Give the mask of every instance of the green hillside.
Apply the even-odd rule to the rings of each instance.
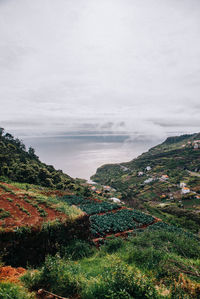
[[[200,221],[199,211],[189,204],[186,209],[182,205],[195,200],[198,207],[197,197],[199,190],[199,151],[193,144],[198,135],[193,135],[168,139],[162,144],[128,163],[102,166],[93,178],[101,183],[113,186],[118,191],[109,188],[100,195],[82,180],[76,181],[65,174],[41,162],[32,148],[27,151],[23,143],[9,134],[2,133],[0,143],[0,299],[33,299],[62,298],[79,299],[181,299],[200,298],[200,245],[198,233]],[[180,195],[180,187],[177,183],[181,178],[192,191],[184,195]],[[116,203],[108,201],[112,193],[125,201]],[[168,175],[165,179],[159,180],[163,174]],[[147,184],[143,181],[154,178]],[[106,187],[97,184],[97,189]]]
[[[122,193],[122,199],[131,206],[137,207],[145,209],[170,222],[176,221],[185,227],[194,231],[198,232],[200,221],[200,141],[200,134],[199,134],[184,135],[176,137],[169,137],[161,144],[152,148],[147,152],[127,163],[104,165],[97,169],[97,173],[90,178],[95,181],[102,184],[109,185]]]
[[[2,128],[0,130],[0,176],[5,177],[13,181],[39,185],[52,188],[63,189],[68,188],[73,189],[77,187],[75,180],[66,174],[63,173],[62,170],[57,170],[51,165],[47,165],[39,160],[39,157],[35,153],[35,151],[31,146],[27,151],[25,146],[22,141],[17,138],[14,138],[11,134],[7,133],[6,134]]]

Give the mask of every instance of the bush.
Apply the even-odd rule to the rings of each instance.
[[[160,298],[151,281],[147,277],[143,277],[137,274],[136,271],[134,273],[129,270],[128,266],[121,265],[118,261],[104,269],[104,275],[99,278],[94,278],[90,280],[84,288],[81,294],[81,298],[86,299],[99,299],[108,298],[112,299],[117,298],[131,298],[144,299],[148,298],[155,299]]]
[[[127,261],[129,264],[133,262],[138,266],[144,269],[148,269],[148,270],[152,269],[156,269],[161,261],[163,260],[163,251],[159,250],[154,249],[156,248],[150,247],[146,247],[148,248],[140,248],[134,249],[130,252],[129,253]]]
[[[105,251],[109,253],[112,253],[116,251],[122,247],[124,242],[121,238],[111,237],[110,239],[106,239],[103,247],[101,248]]]
[[[88,242],[81,240],[75,240],[71,242],[70,243],[69,245],[65,247],[61,247],[60,252],[61,256],[66,257],[64,258],[69,258],[73,260],[77,260],[82,258],[91,256],[94,252],[94,250]]]
[[[65,261],[61,260],[59,256],[54,257],[48,256],[45,261],[44,266],[40,270],[40,271],[32,275],[31,272],[27,272],[21,279],[25,284],[28,287],[32,290],[36,290],[42,288],[47,289],[51,292],[55,293],[61,296],[72,296],[80,292],[80,287],[78,282],[75,277],[79,269],[79,267],[73,264],[69,261]]]

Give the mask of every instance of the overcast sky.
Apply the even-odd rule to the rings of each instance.
[[[33,0],[0,0],[0,126],[5,127],[7,131],[22,135],[53,134],[62,134],[70,131],[127,131],[132,133],[149,134],[160,136],[172,133],[195,132],[200,131],[200,0],[194,0]]]

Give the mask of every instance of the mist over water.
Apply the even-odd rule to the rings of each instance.
[[[66,173],[75,178],[76,177],[88,179],[95,173],[97,168],[103,164],[114,163],[127,162],[136,157],[161,141],[162,140],[150,140],[152,139],[142,140],[130,139],[129,135],[91,135],[85,136],[75,135],[73,136],[51,137],[38,137],[24,138],[24,142],[27,147],[30,146],[34,147],[41,161],[54,166],[57,169],[61,169]]]

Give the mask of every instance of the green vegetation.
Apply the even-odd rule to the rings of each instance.
[[[77,206],[83,211],[87,214],[89,215],[101,213],[111,211],[119,208],[120,206],[116,204],[109,203],[105,201],[98,201],[80,196],[73,195],[73,196],[66,195],[64,196],[59,198],[59,200],[65,202],[70,205],[75,205]]]
[[[191,206],[191,202],[198,206],[198,192],[200,192],[200,180],[198,176],[200,159],[199,150],[195,150],[190,146],[195,139],[200,138],[198,134],[169,138],[162,144],[152,149],[131,162],[118,165],[106,165],[99,168],[94,178],[117,189],[120,198],[130,205],[139,207],[143,210],[131,209],[107,202],[105,197],[97,197],[103,200],[92,199],[92,194],[84,181],[74,181],[68,176],[50,166],[44,164],[40,162],[33,149],[26,151],[22,142],[8,134],[0,134],[0,174],[5,181],[15,180],[15,183],[9,184],[0,183],[1,193],[1,203],[5,203],[5,209],[0,207],[0,218],[2,225],[0,232],[0,260],[7,265],[28,267],[28,271],[22,276],[20,285],[0,281],[0,299],[34,299],[33,292],[41,288],[67,298],[96,299],[122,299],[126,298],[133,299],[181,299],[200,298],[200,243],[197,233],[199,229],[200,219],[199,213]],[[180,181],[184,181],[194,192],[184,196],[180,195]],[[22,217],[27,223],[20,226],[20,217],[22,212],[32,217]],[[12,229],[7,230],[5,217],[9,217]],[[36,225],[31,223],[34,214],[39,221]],[[168,175],[167,180],[159,180],[163,174]],[[10,210],[6,211],[8,205]]]
[[[92,180],[105,185],[109,185],[121,193],[121,198],[131,207],[144,210],[162,219],[168,223],[178,225],[191,231],[197,233],[199,229],[200,191],[200,149],[194,149],[194,141],[200,139],[200,134],[195,134],[171,137],[161,144],[152,148],[148,152],[144,153],[137,158],[127,163],[104,165],[97,169],[96,174],[91,177]],[[182,194],[180,183],[183,181],[190,192],[186,194]]]
[[[61,201],[67,202],[70,205],[77,205],[84,204],[87,202],[85,201],[91,202],[91,200],[83,197],[83,196],[70,195],[66,195],[58,199]]]
[[[34,295],[30,293],[28,293],[26,289],[21,286],[12,283],[4,282],[0,282],[0,298],[3,299],[34,299]]]
[[[116,204],[113,204],[105,202],[95,202],[95,201],[92,203],[82,204],[79,206],[81,210],[82,210],[87,214],[89,215],[101,213],[108,212],[119,208],[120,206]]]
[[[180,236],[177,238],[176,232],[156,231],[146,231],[142,233],[136,233],[134,237],[130,237],[126,240],[111,238],[104,243],[98,250],[83,242],[82,249],[87,253],[83,256],[79,256],[81,245],[80,241],[77,247],[74,243],[74,251],[71,246],[64,248],[66,252],[74,252],[73,261],[68,254],[61,258],[59,253],[54,257],[48,256],[45,261],[44,265],[35,272],[30,270],[22,277],[22,281],[29,290],[36,290],[40,288],[44,288],[61,296],[73,296],[79,294],[81,298],[102,298],[165,298],[169,299],[188,298],[197,298],[200,294],[200,289],[198,283],[200,280],[199,265],[200,251],[200,243],[185,236]],[[88,248],[90,248],[90,255],[89,253]]]
[[[133,229],[139,226],[138,225],[133,219],[133,215],[134,217],[133,211],[129,210],[121,210],[114,213],[109,213],[102,215],[94,215],[90,217],[91,229],[91,231],[94,237],[102,237],[109,233],[114,233],[121,232]]]
[[[22,182],[50,187],[52,188],[63,189],[67,188],[73,190],[78,188],[78,186],[80,190],[80,184],[77,186],[75,181],[67,175],[62,172],[62,170],[57,170],[51,165],[47,165],[41,162],[38,157],[35,153],[35,151],[31,146],[27,151],[22,141],[8,133],[3,134],[3,130],[0,135],[0,176],[5,177],[13,181]]]

